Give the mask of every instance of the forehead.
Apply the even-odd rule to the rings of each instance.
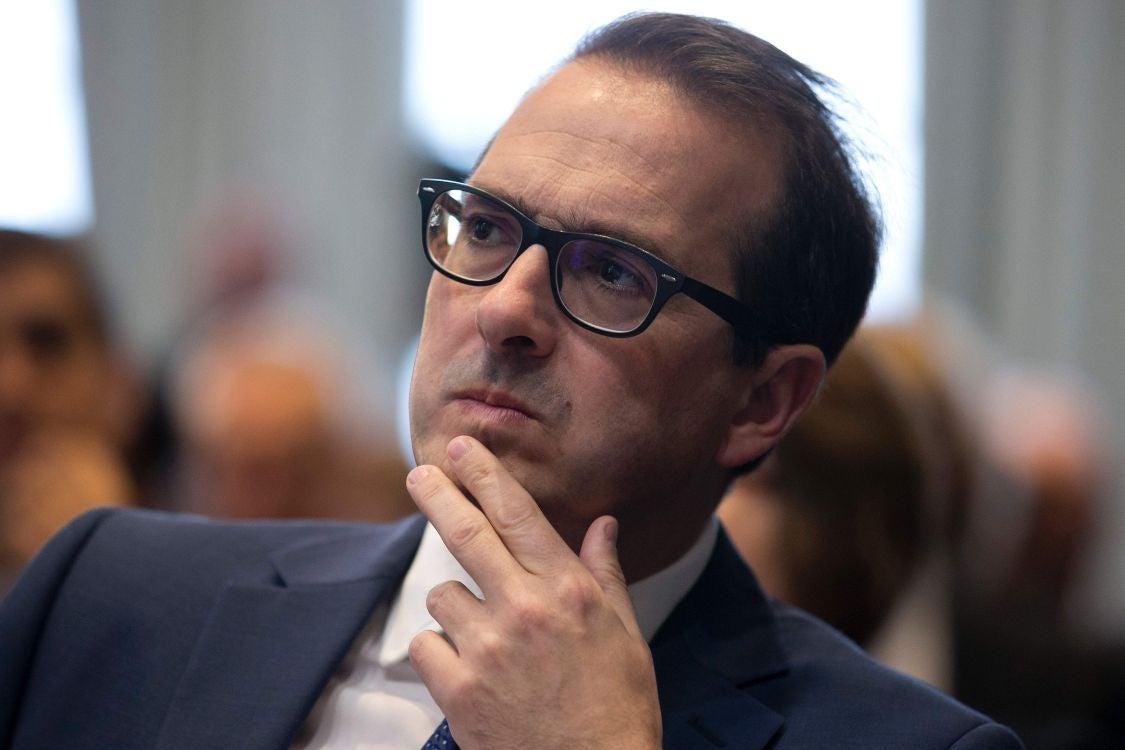
[[[0,268],[0,319],[9,321],[26,317],[48,315],[73,324],[91,322],[90,299],[72,270],[60,264],[46,260],[41,262],[37,261],[20,262]]]
[[[615,235],[646,248],[690,272],[700,261],[698,247],[728,246],[737,226],[772,205],[779,186],[777,152],[768,136],[749,125],[735,125],[700,109],[665,82],[595,59],[570,62],[528,95],[499,132],[471,179],[474,183],[509,199],[542,223],[568,229]],[[709,255],[729,259],[729,252]]]

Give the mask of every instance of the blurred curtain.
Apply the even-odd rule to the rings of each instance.
[[[1125,109],[1125,2],[1110,0],[929,0],[927,12],[924,272],[927,288],[968,307],[990,336],[1022,362],[1083,374],[1103,401],[1119,452],[1125,443]],[[1125,611],[1125,502],[1109,506],[1086,606],[1096,625],[1119,634]],[[1125,468],[1117,467],[1115,500],[1125,486]]]

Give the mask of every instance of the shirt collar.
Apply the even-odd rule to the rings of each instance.
[[[385,668],[407,659],[409,644],[415,635],[425,629],[441,630],[426,608],[426,597],[430,589],[446,580],[458,580],[478,597],[482,596],[481,590],[449,551],[432,525],[427,523],[416,555],[390,607],[378,656],[379,663]],[[693,545],[683,556],[669,566],[653,575],[629,586],[639,626],[649,642],[672,610],[691,588],[702,573],[712,552],[718,536],[718,520],[713,518]]]

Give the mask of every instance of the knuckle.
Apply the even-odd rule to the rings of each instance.
[[[477,634],[475,647],[483,661],[488,664],[494,664],[501,661],[501,657],[506,645],[506,639],[502,637],[499,633],[493,630],[486,630]]]
[[[493,472],[487,464],[481,461],[471,461],[459,468],[459,473],[464,483],[473,488],[474,494],[481,493],[486,493],[494,488],[496,484],[496,479]]]
[[[439,495],[443,489],[441,482],[435,480],[431,472],[423,475],[416,489],[412,491],[420,501],[428,501],[433,499]]]
[[[433,631],[423,631],[412,638],[408,645],[408,656],[417,671],[424,672],[428,664],[429,646],[427,642],[429,638],[427,634]]]
[[[451,599],[454,595],[454,589],[457,584],[453,581],[446,581],[435,586],[429,590],[426,596],[426,603],[427,609],[432,615],[437,610],[444,609],[451,603]]]
[[[499,504],[494,511],[493,518],[494,523],[498,530],[505,531],[512,531],[528,526],[536,516],[536,510],[530,502],[513,502],[513,498],[509,498],[506,502]]]
[[[573,577],[563,583],[557,593],[557,598],[561,611],[567,613],[569,622],[580,629],[588,628],[591,622],[599,616],[604,601],[600,591],[596,585]]]
[[[452,525],[448,532],[447,545],[452,548],[461,549],[466,549],[478,542],[485,531],[485,526],[482,520],[465,518]]]
[[[596,587],[592,580],[572,574],[567,574],[559,578],[556,585],[556,597],[564,611],[574,612],[584,615],[590,612],[598,602]]]
[[[524,634],[541,629],[551,622],[553,607],[547,605],[537,597],[527,594],[519,594],[511,597],[509,603],[511,617],[518,631]]]

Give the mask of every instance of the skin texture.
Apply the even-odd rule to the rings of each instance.
[[[483,602],[458,582],[448,581],[430,591],[426,605],[449,639],[427,630],[412,640],[410,654],[414,666],[447,716],[453,736],[463,748],[660,748],[661,728],[655,678],[650,653],[638,626],[614,549],[617,525],[613,518],[601,517],[591,527],[577,558],[532,501],[489,451],[472,438],[460,437],[449,444],[450,477],[432,466],[417,467],[408,478],[408,488],[454,554],[482,589]],[[574,658],[576,647],[597,645],[598,658]],[[480,509],[465,501],[453,478],[479,499]]]
[[[431,281],[411,397],[412,434],[418,464],[441,464],[448,441],[460,434],[471,435],[489,447],[536,501],[573,550],[578,550],[587,526],[599,515],[612,514],[621,522],[621,557],[629,581],[646,577],[680,556],[697,537],[728,481],[730,469],[765,451],[775,441],[818,384],[823,360],[811,346],[779,349],[757,370],[732,364],[733,330],[712,312],[682,295],[673,298],[646,332],[629,339],[611,339],[579,328],[565,318],[551,297],[545,250],[534,245],[517,260],[503,280],[490,287],[469,287],[435,275]],[[604,63],[587,60],[567,65],[527,97],[498,135],[470,181],[515,203],[546,226],[610,233],[644,247],[692,276],[732,294],[734,285],[727,235],[747,195],[764,210],[777,187],[771,143],[698,112],[662,82],[626,74]],[[771,383],[782,369],[788,377]]]
[[[660,747],[660,718],[651,661],[623,586],[668,566],[696,540],[728,482],[731,469],[769,449],[807,405],[824,374],[823,356],[810,345],[778,347],[758,369],[734,365],[732,330],[722,319],[683,295],[671,300],[645,333],[625,340],[600,336],[570,323],[552,301],[545,250],[533,245],[516,261],[501,282],[485,288],[462,285],[435,274],[431,279],[411,395],[412,434],[419,467],[411,474],[407,489],[486,596],[483,602],[452,582],[435,588],[428,605],[448,638],[424,632],[412,643],[411,660],[449,720],[454,737],[464,748]],[[624,72],[608,63],[590,59],[569,63],[526,98],[497,136],[470,182],[507,199],[545,226],[610,234],[650,250],[682,271],[730,294],[734,286],[728,236],[739,212],[767,210],[778,184],[775,150],[769,141],[700,112],[662,82]],[[608,532],[619,525],[616,548]]]

